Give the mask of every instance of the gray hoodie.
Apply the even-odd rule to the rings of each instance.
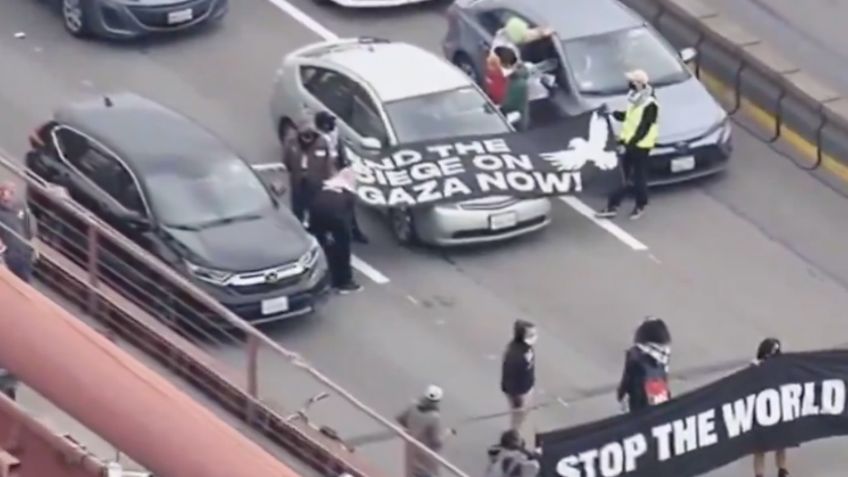
[[[423,397],[418,403],[411,406],[398,416],[397,420],[406,430],[410,435],[433,451],[438,453],[442,449],[447,432],[443,424],[437,403]],[[406,477],[435,476],[439,475],[440,463],[411,443],[406,443]]]

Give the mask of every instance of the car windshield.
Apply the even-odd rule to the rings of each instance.
[[[261,213],[273,206],[273,202],[269,194],[261,182],[245,163],[238,158],[225,161],[212,161],[205,167],[179,167],[180,161],[172,161],[170,167],[163,167],[146,175],[146,183],[152,205],[160,221],[167,225],[177,227],[198,228],[251,217]]]
[[[592,36],[563,42],[564,51],[580,92],[588,94],[621,94],[627,91],[626,72],[638,69],[646,71],[653,85],[660,86],[682,82],[689,78],[689,73],[675,54],[652,31],[645,27],[639,27],[607,34]]]
[[[475,87],[466,87],[402,100],[389,102],[383,105],[400,143],[410,143],[470,135],[500,134],[509,131],[507,124],[491,104]]]

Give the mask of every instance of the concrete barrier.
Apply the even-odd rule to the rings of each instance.
[[[709,89],[725,103],[732,114],[742,111],[769,133],[761,139],[772,143],[783,140],[793,148],[804,161],[799,166],[810,171],[824,171],[843,186],[848,184],[848,100],[817,80],[784,57],[778,51],[708,5],[697,0],[621,0],[627,5],[645,18],[676,47],[694,47],[699,53],[693,65],[696,74]]]

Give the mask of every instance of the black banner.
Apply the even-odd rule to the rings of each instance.
[[[846,382],[848,378],[848,351],[840,350],[781,355],[660,405],[635,414],[622,415],[564,430],[541,434],[537,437],[542,448],[542,475],[549,477],[654,477],[661,476],[690,477],[702,474],[755,452],[779,449],[822,438],[848,434],[848,411],[846,407]]]
[[[358,174],[357,192],[360,199],[369,205],[411,207],[500,195],[524,198],[575,194],[591,189],[599,194],[621,180],[613,133],[608,117],[594,112],[559,121],[555,124],[522,132],[484,136],[460,137],[442,141],[402,145],[372,158],[347,147],[346,152]]]

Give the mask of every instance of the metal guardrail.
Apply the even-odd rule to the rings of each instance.
[[[698,78],[706,73],[729,88],[732,96],[730,110],[731,115],[739,112],[746,100],[773,117],[773,128],[768,136],[760,138],[771,144],[784,137],[788,129],[799,135],[816,149],[813,163],[796,164],[803,168],[812,171],[820,168],[828,156],[848,167],[848,100],[810,76],[767,44],[697,0],[621,0],[646,18],[670,41],[678,47],[694,47],[699,53],[693,65]]]
[[[439,462],[449,476],[468,477],[464,472],[408,435],[403,429],[370,408],[292,351],[286,349],[230,311],[179,274],[98,219],[91,213],[36,175],[22,168],[14,161],[0,155],[0,167],[24,181],[30,198],[28,205],[37,222],[40,258],[37,263],[36,277],[55,291],[83,306],[87,313],[106,322],[126,339],[152,354],[256,429],[264,433],[325,475],[349,474],[356,477],[402,476],[404,445],[418,447]],[[355,436],[375,432],[389,432],[396,438],[352,449],[344,443],[344,436]],[[309,418],[292,419],[292,412],[322,392],[335,397],[312,410]],[[334,426],[314,425],[312,421]]]

